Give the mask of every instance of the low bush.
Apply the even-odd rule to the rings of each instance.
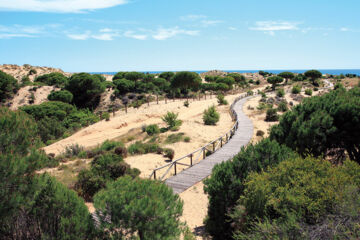
[[[305,92],[306,95],[311,96],[312,96],[312,92],[313,94],[312,89],[306,89]]]
[[[174,134],[170,134],[165,141],[166,144],[171,144],[182,141],[183,139],[184,133],[178,133]]]
[[[299,94],[301,91],[301,86],[299,85],[294,85],[292,89],[292,93],[295,94]]]
[[[114,151],[115,154],[119,155],[123,158],[126,158],[128,153],[126,148],[123,146],[118,146],[120,147],[116,147]]]
[[[169,130],[170,129],[175,128],[175,127],[179,127],[182,123],[182,121],[180,120],[178,120],[178,114],[173,112],[167,112],[167,114],[166,115],[162,117],[162,119],[167,125]]]
[[[128,151],[131,155],[142,154],[155,153],[158,151],[159,145],[155,143],[143,143],[139,141],[138,141],[133,144],[132,144],[128,147]]]
[[[55,72],[53,73],[47,74],[36,77],[34,81],[37,82],[41,82],[46,84],[50,86],[54,86],[62,88],[65,86],[68,81],[68,78],[61,73]]]
[[[288,111],[288,107],[286,102],[283,101],[279,103],[278,106],[277,110],[281,112],[285,112]]]
[[[108,112],[103,112],[101,116],[101,119],[105,119],[106,121],[110,121],[110,113]]]
[[[186,107],[190,107],[188,106],[190,105],[188,100],[187,99],[184,103],[185,108]]]
[[[228,103],[223,94],[219,94],[218,96],[217,94],[217,98],[219,105],[228,105]]]
[[[56,91],[52,92],[48,95],[48,99],[51,101],[60,101],[66,103],[71,103],[73,99],[73,97],[72,93],[66,90],[62,90],[60,91]]]
[[[284,97],[285,96],[285,92],[283,88],[279,89],[278,89],[276,93],[277,96],[280,97]]]
[[[84,147],[77,144],[72,144],[74,145],[67,146],[65,149],[65,154],[64,152],[65,157],[70,158],[76,156],[78,156],[84,149]]]
[[[211,106],[206,110],[204,111],[203,116],[203,120],[205,125],[216,125],[220,118],[220,114],[216,111],[215,106]]]
[[[159,128],[156,124],[154,124],[146,126],[145,130],[148,135],[151,136],[155,135],[156,134],[160,133],[160,129]]]
[[[186,136],[185,138],[184,136],[184,142],[190,142],[191,138],[190,140],[190,137]]]
[[[265,121],[270,122],[274,122],[279,120],[279,115],[277,114],[277,110],[273,108],[271,108],[267,110],[266,115]]]
[[[261,130],[259,130],[256,132],[256,136],[258,136],[263,137],[265,133],[265,132]]]
[[[164,156],[168,158],[172,161],[175,155],[175,153],[173,149],[167,148],[165,149],[163,149]]]
[[[100,146],[95,149],[95,152],[110,151],[111,151],[118,147],[125,147],[123,143],[118,141],[105,140],[107,141],[103,142]]]

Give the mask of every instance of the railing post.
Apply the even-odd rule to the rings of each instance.
[[[193,154],[191,154],[190,157],[190,163],[192,167],[193,164]]]
[[[154,172],[154,180],[156,180],[156,169]]]
[[[174,165],[175,175],[177,175],[177,170],[176,165],[177,167],[176,162],[174,162]]]
[[[206,157],[206,148],[204,148],[203,151],[203,159],[207,158]]]
[[[228,141],[228,133],[226,133],[226,144]]]
[[[223,143],[223,137],[221,137],[220,141],[220,145],[222,149]]]
[[[216,142],[211,143],[213,144],[213,152],[215,152],[215,144]]]

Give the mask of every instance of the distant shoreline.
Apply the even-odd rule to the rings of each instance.
[[[360,75],[360,69],[316,69],[318,70],[324,74],[336,75],[345,74],[353,74]],[[284,70],[276,70],[272,69],[274,70],[264,70],[262,71],[270,72],[276,74],[280,73],[281,72],[287,71],[295,73],[303,73],[310,69]],[[222,70],[220,71],[227,72],[250,73],[256,73],[260,71],[261,70]],[[99,74],[114,75],[118,72],[88,72],[91,74]],[[166,71],[137,71],[139,72],[155,74],[156,74],[164,72],[168,72]],[[196,70],[191,72],[195,72],[199,74],[210,71],[208,70]],[[175,72],[179,72],[177,71],[172,71]]]

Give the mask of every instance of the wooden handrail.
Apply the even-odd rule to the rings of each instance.
[[[166,175],[170,172],[170,170],[174,167],[175,172],[175,176],[179,170],[176,168],[176,164],[192,167],[194,164],[194,158],[193,158],[196,153],[200,153],[196,160],[197,161],[201,155],[202,152],[205,157],[206,157],[206,151],[211,152],[213,152],[210,154],[212,154],[223,147],[231,138],[235,133],[238,128],[238,118],[237,114],[234,110],[233,108],[236,102],[248,96],[248,94],[243,94],[235,99],[233,103],[231,104],[230,109],[230,114],[232,118],[235,123],[230,130],[220,137],[216,139],[196,150],[186,155],[160,167],[154,169],[150,175],[149,178],[155,177],[153,178],[156,179],[156,173],[157,171],[165,168],[168,167],[168,168],[165,172],[165,173],[158,179],[162,181]],[[179,163],[177,162],[189,157],[190,159],[190,166],[189,164]],[[212,145],[213,149],[213,151],[208,150],[207,147],[209,146]],[[226,139],[225,143],[222,142],[224,137],[226,137]],[[220,141],[217,145],[215,144],[219,141]],[[219,147],[220,145],[220,148],[216,148]]]

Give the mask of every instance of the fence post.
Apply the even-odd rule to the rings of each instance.
[[[223,145],[223,137],[221,137],[220,141],[221,145],[220,143],[221,149]]]
[[[226,144],[228,141],[228,133],[226,133]]]
[[[203,159],[207,158],[206,157],[206,148],[204,148],[203,151]]]
[[[192,167],[193,164],[193,154],[190,155],[190,161]]]
[[[176,162],[174,162],[174,165],[175,175],[177,175],[177,170],[176,165],[177,167]]]
[[[215,152],[215,142],[213,142],[213,152]]]
[[[154,180],[156,180],[156,169],[154,172]]]

